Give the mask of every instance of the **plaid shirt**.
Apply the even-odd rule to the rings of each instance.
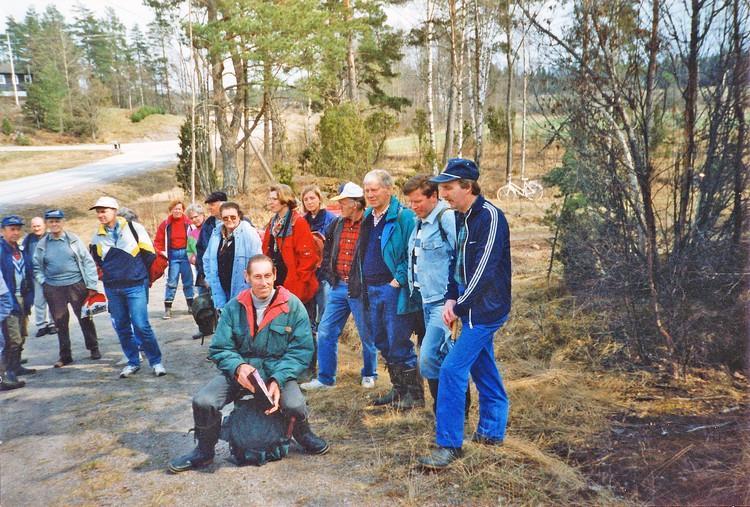
[[[345,218],[339,241],[339,249],[336,261],[336,271],[339,278],[347,282],[353,261],[356,245],[359,235],[362,219],[354,221]]]

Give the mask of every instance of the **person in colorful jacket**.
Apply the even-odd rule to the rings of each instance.
[[[297,203],[290,186],[282,184],[270,186],[267,199],[267,209],[274,214],[266,228],[263,239],[263,253],[273,259],[277,272],[277,285],[283,285],[300,299],[303,303],[307,303],[315,296],[319,285],[316,276],[316,270],[320,260],[308,222],[296,211]]]
[[[292,436],[308,454],[325,454],[329,448],[328,443],[313,433],[309,424],[306,402],[296,379],[307,367],[311,359],[313,350],[312,333],[307,313],[302,302],[287,289],[275,284],[275,269],[272,259],[263,255],[256,255],[247,262],[246,280],[250,286],[225,305],[209,349],[209,358],[215,362],[220,372],[193,397],[193,413],[197,446],[193,451],[172,461],[168,467],[171,472],[176,473],[206,466],[213,462],[215,446],[219,438],[222,408],[242,396],[244,390],[255,392],[249,376],[257,370],[267,386],[274,405],[265,412],[269,414],[281,409],[286,417],[295,416],[295,421]]]
[[[58,209],[51,209],[44,214],[48,231],[39,241],[33,257],[35,279],[44,292],[56,326],[58,330],[59,358],[53,367],[60,368],[73,362],[69,330],[69,316],[68,305],[71,306],[81,328],[86,348],[90,353],[90,358],[94,360],[101,359],[96,329],[92,318],[81,317],[81,310],[88,296],[97,294],[97,283],[98,279],[96,265],[90,253],[78,236],[64,230],[64,212]]]
[[[21,357],[27,334],[28,319],[34,299],[33,268],[33,261],[30,252],[21,249],[19,243],[23,231],[24,221],[17,215],[10,215],[3,218],[1,224],[2,239],[0,237],[0,270],[8,289],[12,295],[13,308],[5,323],[6,345],[4,351],[5,355],[6,375],[9,378],[20,375],[27,375],[36,373],[35,369],[25,368],[21,363]]]
[[[203,258],[203,265],[206,281],[209,285],[214,306],[217,310],[221,310],[228,301],[236,296],[243,290],[247,288],[247,284],[244,274],[249,259],[261,252],[260,236],[255,228],[243,219],[243,214],[238,204],[233,202],[226,202],[221,204],[219,214],[222,223],[214,228]]]
[[[188,235],[187,248],[188,259],[191,265],[195,265],[197,260],[197,245],[203,225],[206,219],[205,214],[205,210],[203,206],[197,203],[195,204],[189,205],[185,213],[190,220],[193,226],[189,231]],[[199,286],[197,284],[195,289],[199,290]]]
[[[119,205],[115,199],[110,197],[101,197],[90,209],[95,211],[100,224],[92,238],[90,248],[92,256],[102,272],[101,279],[103,283],[113,326],[118,336],[123,352],[129,361],[120,373],[120,378],[127,378],[140,371],[140,360],[139,347],[145,354],[156,376],[166,375],[160,348],[148,318],[148,309],[149,267],[155,258],[156,253],[146,230],[139,222],[128,222],[125,218],[116,216]]]
[[[462,455],[465,415],[465,396],[470,374],[479,392],[479,423],[471,441],[486,445],[503,445],[510,404],[494,358],[494,334],[507,320],[511,305],[511,260],[508,224],[502,212],[483,197],[478,181],[479,171],[475,163],[467,159],[450,159],[442,173],[431,179],[440,187],[440,194],[456,212],[457,242],[456,253],[450,269],[442,320],[449,327],[459,318],[462,324],[461,333],[440,368],[436,423],[436,449],[429,455],[417,459],[421,466],[427,469],[441,469],[447,467]]]
[[[394,188],[393,178],[387,171],[375,169],[366,174],[363,182],[365,197],[369,208],[365,211],[349,281],[349,294],[353,297],[362,297],[368,324],[366,329],[358,329],[359,333],[370,333],[369,341],[374,343],[385,359],[393,387],[388,393],[374,400],[373,405],[389,405],[399,409],[408,409],[424,406],[424,394],[422,380],[417,371],[417,359],[411,337],[414,326],[414,312],[420,311],[419,302],[411,299],[408,286],[408,239],[415,226],[415,213],[404,207],[393,194]]]
[[[178,199],[170,202],[168,207],[170,215],[158,226],[154,241],[155,250],[169,259],[167,279],[164,300],[164,312],[163,319],[167,320],[172,317],[172,306],[180,279],[182,280],[183,290],[188,308],[191,308],[194,295],[193,278],[192,268],[188,258],[187,250],[189,234],[193,227],[192,221],[184,214],[184,203]]]

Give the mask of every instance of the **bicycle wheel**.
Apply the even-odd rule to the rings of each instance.
[[[532,200],[536,200],[542,198],[543,194],[543,186],[537,181],[533,180],[528,182],[525,189],[525,195],[528,199]]]
[[[497,190],[497,191],[496,195],[497,199],[505,199],[511,196],[515,195],[515,193],[512,188],[511,185],[507,184],[502,186]]]

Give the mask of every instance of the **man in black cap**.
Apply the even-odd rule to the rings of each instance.
[[[5,323],[6,345],[4,351],[4,360],[6,371],[6,378],[12,382],[16,376],[36,373],[35,369],[27,369],[21,365],[21,355],[25,341],[28,317],[30,313],[34,298],[33,275],[33,266],[30,252],[25,252],[19,248],[19,243],[24,224],[22,218],[16,215],[10,215],[3,218],[1,223],[2,238],[0,238],[0,269],[6,285],[12,296],[13,308]]]
[[[196,260],[195,264],[196,272],[196,286],[199,292],[205,291],[207,286],[205,279],[205,274],[203,264],[203,256],[208,246],[209,241],[220,217],[220,209],[222,204],[228,200],[226,192],[216,191],[208,195],[205,200],[206,210],[210,216],[204,221],[196,244]],[[200,332],[194,335],[192,339],[200,339],[207,336]]]
[[[64,230],[64,212],[58,209],[50,209],[44,215],[48,231],[40,240],[35,250],[33,257],[35,279],[43,291],[58,330],[59,358],[53,367],[60,368],[73,362],[69,332],[69,316],[68,305],[70,305],[80,325],[86,347],[90,353],[90,358],[96,360],[101,359],[95,326],[92,318],[81,318],[81,310],[87,298],[98,294],[97,287],[98,278],[96,264],[87,247],[75,234]]]
[[[505,434],[509,407],[508,398],[495,362],[493,340],[495,332],[507,321],[511,302],[511,263],[508,224],[502,212],[483,197],[478,183],[479,171],[473,160],[451,158],[442,173],[430,180],[439,184],[440,195],[456,212],[456,254],[451,263],[442,321],[449,327],[460,317],[462,324],[461,333],[452,349],[448,353],[440,369],[436,417],[436,442],[438,447],[430,455],[418,459],[421,466],[427,469],[443,469],[462,455],[465,398],[470,374],[479,392],[479,423],[471,441],[486,445],[502,445]]]

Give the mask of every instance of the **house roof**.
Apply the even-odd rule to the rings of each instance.
[[[11,67],[9,62],[0,62],[0,74],[11,74]],[[27,68],[23,66],[16,65],[14,70],[16,74],[21,75],[28,74],[29,72]]]

